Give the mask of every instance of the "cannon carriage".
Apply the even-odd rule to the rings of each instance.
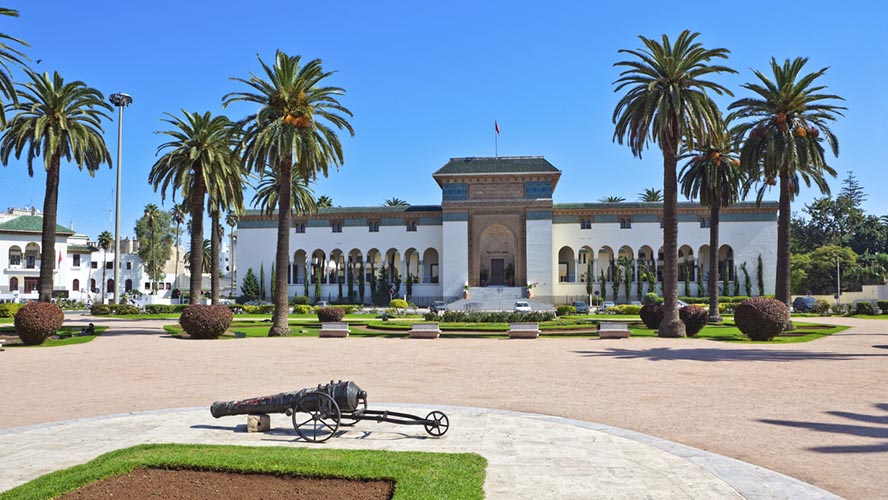
[[[429,435],[437,437],[443,436],[449,428],[449,418],[441,411],[432,411],[424,418],[410,414],[385,410],[368,410],[367,393],[351,381],[331,382],[327,384],[305,389],[238,401],[214,402],[210,408],[212,416],[216,418],[235,415],[258,415],[272,413],[283,413],[291,417],[294,428],[299,436],[308,442],[323,442],[336,434],[340,427],[350,427],[363,420],[392,423],[402,425],[422,425]]]

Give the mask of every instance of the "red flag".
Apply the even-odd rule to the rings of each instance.
[[[60,249],[58,261],[58,265],[60,266],[62,262],[62,253]]]
[[[499,129],[497,121],[495,119],[495,130],[496,134],[498,134],[500,133],[500,129]]]

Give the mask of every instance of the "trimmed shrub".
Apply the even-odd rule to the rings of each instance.
[[[392,299],[390,302],[390,306],[391,308],[400,309],[406,309],[408,306],[406,300],[400,299]]]
[[[16,332],[23,343],[27,345],[39,345],[61,328],[64,320],[64,312],[54,304],[46,302],[30,302],[21,307],[14,317],[14,324]]]
[[[761,341],[769,341],[784,330],[788,316],[788,309],[784,303],[774,299],[760,297],[747,300],[735,307],[734,321],[737,327],[752,340]]]
[[[862,315],[875,315],[875,309],[871,303],[863,301],[856,304],[855,314]]]
[[[179,319],[179,323],[190,337],[196,339],[216,339],[226,331],[232,322],[233,315],[230,309],[224,305],[206,305],[194,304],[186,307],[183,311]]]
[[[98,303],[92,305],[90,309],[90,314],[96,316],[101,316],[108,315],[112,312],[109,306],[105,304]]]
[[[0,303],[0,317],[7,318],[15,316],[18,311],[22,308],[23,304],[15,303]]]
[[[644,304],[658,304],[662,303],[664,299],[654,292],[650,292],[644,295]]]
[[[882,314],[888,314],[888,301],[877,301],[877,304],[878,308],[882,310]]]
[[[831,310],[832,314],[839,315],[845,315],[851,312],[851,308],[850,304],[831,304]]]
[[[296,304],[298,305],[294,305],[294,313],[297,314],[309,314],[313,312],[313,307],[309,305]]]
[[[608,308],[608,312],[615,314],[626,315],[635,315],[640,314],[641,306],[634,305],[628,304],[621,304]]]
[[[274,304],[264,304],[260,305],[244,305],[243,308],[244,312],[248,314],[272,314],[274,310]]]
[[[446,323],[456,322],[479,323],[507,323],[530,322],[543,322],[553,320],[555,316],[552,312],[548,312],[536,311],[528,313],[517,313],[504,311],[498,312],[485,312],[477,311],[473,312],[455,311],[448,310],[435,320]]]
[[[708,311],[706,308],[696,305],[689,305],[679,309],[679,317],[684,322],[687,336],[696,336],[706,324],[708,317]]]
[[[601,305],[603,301],[604,301],[602,297],[598,295],[593,295],[590,299],[590,305]]]
[[[662,305],[658,304],[645,304],[640,310],[639,314],[646,327],[652,329],[658,329],[662,320],[664,315],[662,309]]]
[[[239,304],[230,304],[226,306],[231,310],[233,314],[240,314],[244,313],[244,310],[243,305]]]
[[[145,312],[151,314],[173,314],[180,313],[188,306],[184,304],[149,304],[145,306]]]
[[[129,304],[109,304],[108,306],[111,314],[120,315],[134,315],[139,314],[142,312],[140,308],[136,306]]]
[[[559,305],[556,309],[557,316],[565,316],[573,314],[576,314],[576,307],[571,305]]]
[[[310,305],[310,301],[309,297],[305,296],[295,296],[293,299],[292,304],[295,305]]]
[[[814,308],[814,312],[822,316],[829,315],[830,313],[831,307],[830,303],[826,300],[822,299],[817,299]],[[884,308],[883,311],[887,311]],[[885,304],[888,305],[888,303]]]
[[[320,322],[340,322],[343,318],[345,314],[345,310],[343,308],[331,307],[320,307],[317,311],[317,316]]]

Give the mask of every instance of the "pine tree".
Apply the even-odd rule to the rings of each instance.
[[[740,283],[738,277],[737,271],[737,267],[735,264],[733,271],[734,278],[733,283],[733,291],[732,295],[736,297],[740,295]]]
[[[315,302],[321,301],[321,284],[323,276],[322,271],[322,266],[318,265],[315,272],[316,276],[315,289],[314,294]]]
[[[264,266],[264,262],[260,264],[259,291],[259,295],[260,299],[264,301],[266,299],[265,278]]]
[[[270,282],[270,294],[273,298],[275,295],[275,281],[277,280],[272,279]],[[271,268],[271,276],[274,277],[275,275],[275,264],[273,261]]]
[[[763,273],[764,273],[762,256],[759,253],[758,258],[757,280],[758,282],[758,292],[759,296],[764,296],[764,278]]]
[[[747,269],[746,262],[742,262],[740,268],[744,276],[745,294],[748,298],[752,296],[752,284],[750,276]]]
[[[242,296],[248,301],[254,301],[258,299],[259,295],[259,284],[252,268],[248,268],[246,275],[244,278],[241,288]]]
[[[349,303],[354,303],[355,298],[353,268],[353,264],[349,263],[347,267],[347,273],[346,280],[347,278],[348,300]]]

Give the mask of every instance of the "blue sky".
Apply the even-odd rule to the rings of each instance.
[[[121,235],[130,235],[145,205],[162,201],[146,181],[164,126],[159,120],[165,112],[210,111],[239,119],[251,111],[244,106],[221,108],[222,95],[245,88],[229,79],[258,71],[257,55],[270,61],[276,49],[323,60],[325,69],[338,71],[329,81],[348,90],[341,102],[353,111],[354,138],[343,137],[346,164],[316,185],[316,194],[329,195],[337,206],[375,206],[394,196],[415,204],[440,204],[440,191],[430,175],[451,157],[494,155],[494,119],[500,124],[499,155],[542,155],[563,171],[554,202],[594,201],[610,194],[634,200],[643,188],[662,186],[662,161],[658,149],[648,150],[641,161],[613,141],[612,113],[618,97],[613,91],[619,48],[639,48],[638,35],[675,37],[684,28],[700,32],[703,45],[731,49],[729,64],[740,73],[717,78],[739,96],[748,95],[739,85],[753,80],[751,68],[766,70],[770,58],[809,56],[809,70],[831,67],[821,82],[846,99],[847,116],[836,124],[841,156],[829,159],[840,175],[830,183],[837,192],[847,171],[852,169],[870,196],[864,208],[879,215],[888,214],[888,197],[879,196],[884,182],[882,159],[874,150],[886,133],[887,95],[879,88],[887,73],[885,8],[873,2],[781,2],[734,4],[695,1],[618,3],[489,1],[409,2],[154,1],[150,2],[23,0],[6,2],[22,16],[0,20],[0,31],[26,40],[33,67],[83,81],[105,93],[128,92],[135,101],[124,113],[123,173]],[[103,230],[113,231],[115,172],[105,167],[92,178],[70,165],[62,171],[58,221],[94,238]],[[0,173],[3,191],[1,207],[42,205],[45,173],[28,178],[24,162],[13,160]],[[105,123],[107,148],[116,156],[117,121]],[[818,193],[805,188],[793,208],[798,211]],[[163,208],[172,206],[169,194]]]

